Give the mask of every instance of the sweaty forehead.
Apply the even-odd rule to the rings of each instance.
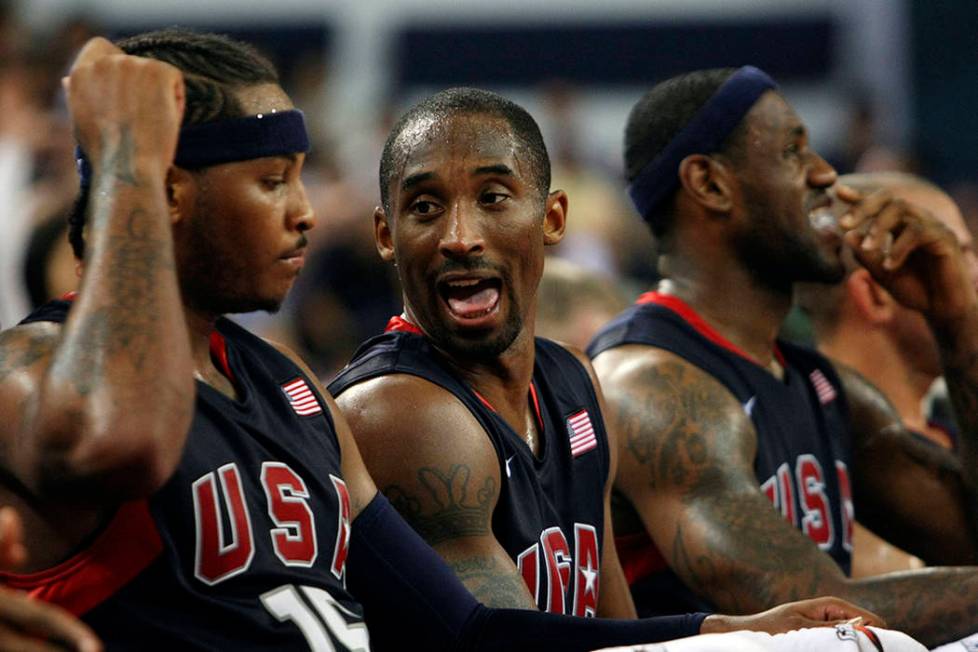
[[[294,105],[289,97],[279,85],[272,83],[267,83],[244,87],[236,91],[235,95],[242,107],[246,116],[256,115],[260,113],[269,113],[273,111],[283,111],[293,109]]]
[[[447,172],[447,168],[456,165],[486,166],[502,163],[521,175],[518,144],[506,120],[498,116],[472,115],[440,116],[421,116],[405,128],[398,137],[397,147],[401,158],[394,180],[398,185],[405,177],[427,173],[439,174]]]

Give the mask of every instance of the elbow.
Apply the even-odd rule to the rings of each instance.
[[[37,436],[36,481],[40,495],[75,500],[100,502],[107,501],[116,502],[148,496],[162,487],[172,475],[180,461],[193,415],[193,401],[184,409],[154,405],[144,409],[132,408],[125,414],[103,410],[70,410],[61,412],[75,417],[39,425]],[[92,418],[92,413],[102,418]]]

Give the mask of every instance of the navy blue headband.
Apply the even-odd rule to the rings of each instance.
[[[181,129],[174,163],[178,166],[190,169],[231,162],[309,151],[310,147],[303,114],[300,110],[288,110],[249,117],[211,122],[187,126]],[[76,163],[82,187],[87,187],[91,184],[92,170],[88,160],[80,148],[76,148]]]
[[[658,205],[668,198],[679,182],[678,175],[679,165],[684,158],[695,153],[707,154],[718,150],[724,140],[740,123],[745,115],[764,92],[777,88],[777,84],[764,72],[754,66],[744,66],[731,75],[657,156],[644,167],[628,188],[628,192],[639,214],[649,223],[654,219],[654,212]]]

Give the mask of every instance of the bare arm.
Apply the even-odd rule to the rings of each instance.
[[[889,624],[933,645],[978,630],[978,616],[967,615],[978,597],[978,568],[929,569],[856,581],[847,579],[835,563],[774,510],[759,488],[753,470],[757,441],[753,426],[734,397],[713,378],[670,353],[648,347],[626,346],[602,354],[594,361],[610,407],[618,416],[621,434],[618,487],[633,504],[673,571],[691,588],[715,603],[720,610],[740,614],[763,610],[783,602],[832,594],[880,614]]]
[[[974,564],[978,559],[978,541],[961,462],[951,451],[925,442],[907,432],[895,411],[872,384],[851,368],[839,368],[850,407],[853,438],[853,497],[860,520],[883,538],[920,557],[930,564]]]
[[[182,77],[168,64],[123,55],[105,40],[96,38],[83,49],[65,85],[78,138],[91,159],[94,173],[87,232],[88,249],[81,294],[59,336],[48,338],[41,328],[27,327],[4,337],[0,360],[10,361],[0,389],[28,399],[18,405],[6,399],[0,405],[3,416],[0,439],[18,442],[8,453],[7,464],[31,489],[43,496],[92,504],[149,493],[164,482],[179,459],[192,414],[194,393],[188,336],[174,266],[170,221],[165,192],[165,176],[172,160],[182,109]]]
[[[446,561],[461,581],[478,600],[489,607],[537,608],[515,565],[492,533],[492,515],[499,497],[500,473],[496,455],[481,426],[461,403],[444,390],[422,379],[404,375],[393,375],[365,382],[348,389],[337,399],[339,409],[349,423],[368,469],[383,492],[402,516]]]

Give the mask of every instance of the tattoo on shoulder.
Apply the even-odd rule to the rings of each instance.
[[[12,374],[18,371],[28,369],[49,356],[58,338],[58,334],[53,332],[41,332],[34,329],[22,328],[14,328],[0,333],[0,382],[4,381]]]
[[[679,363],[667,362],[648,369],[631,390],[616,402],[617,416],[627,453],[638,463],[648,469],[648,481],[652,488],[687,484],[694,475],[699,475],[712,463],[711,459],[719,452],[746,454],[746,450],[733,450],[723,437],[712,437],[708,442],[706,433],[715,432],[721,433],[732,427],[727,398],[697,370],[692,370]],[[711,453],[711,448],[722,450]]]
[[[435,467],[423,467],[418,470],[418,481],[424,489],[423,495],[414,495],[395,483],[386,487],[382,491],[395,507],[431,546],[453,538],[484,535],[490,532],[491,512],[498,491],[493,477],[486,477],[479,486],[470,478],[471,470],[467,465],[457,464],[452,466],[445,472]]]

